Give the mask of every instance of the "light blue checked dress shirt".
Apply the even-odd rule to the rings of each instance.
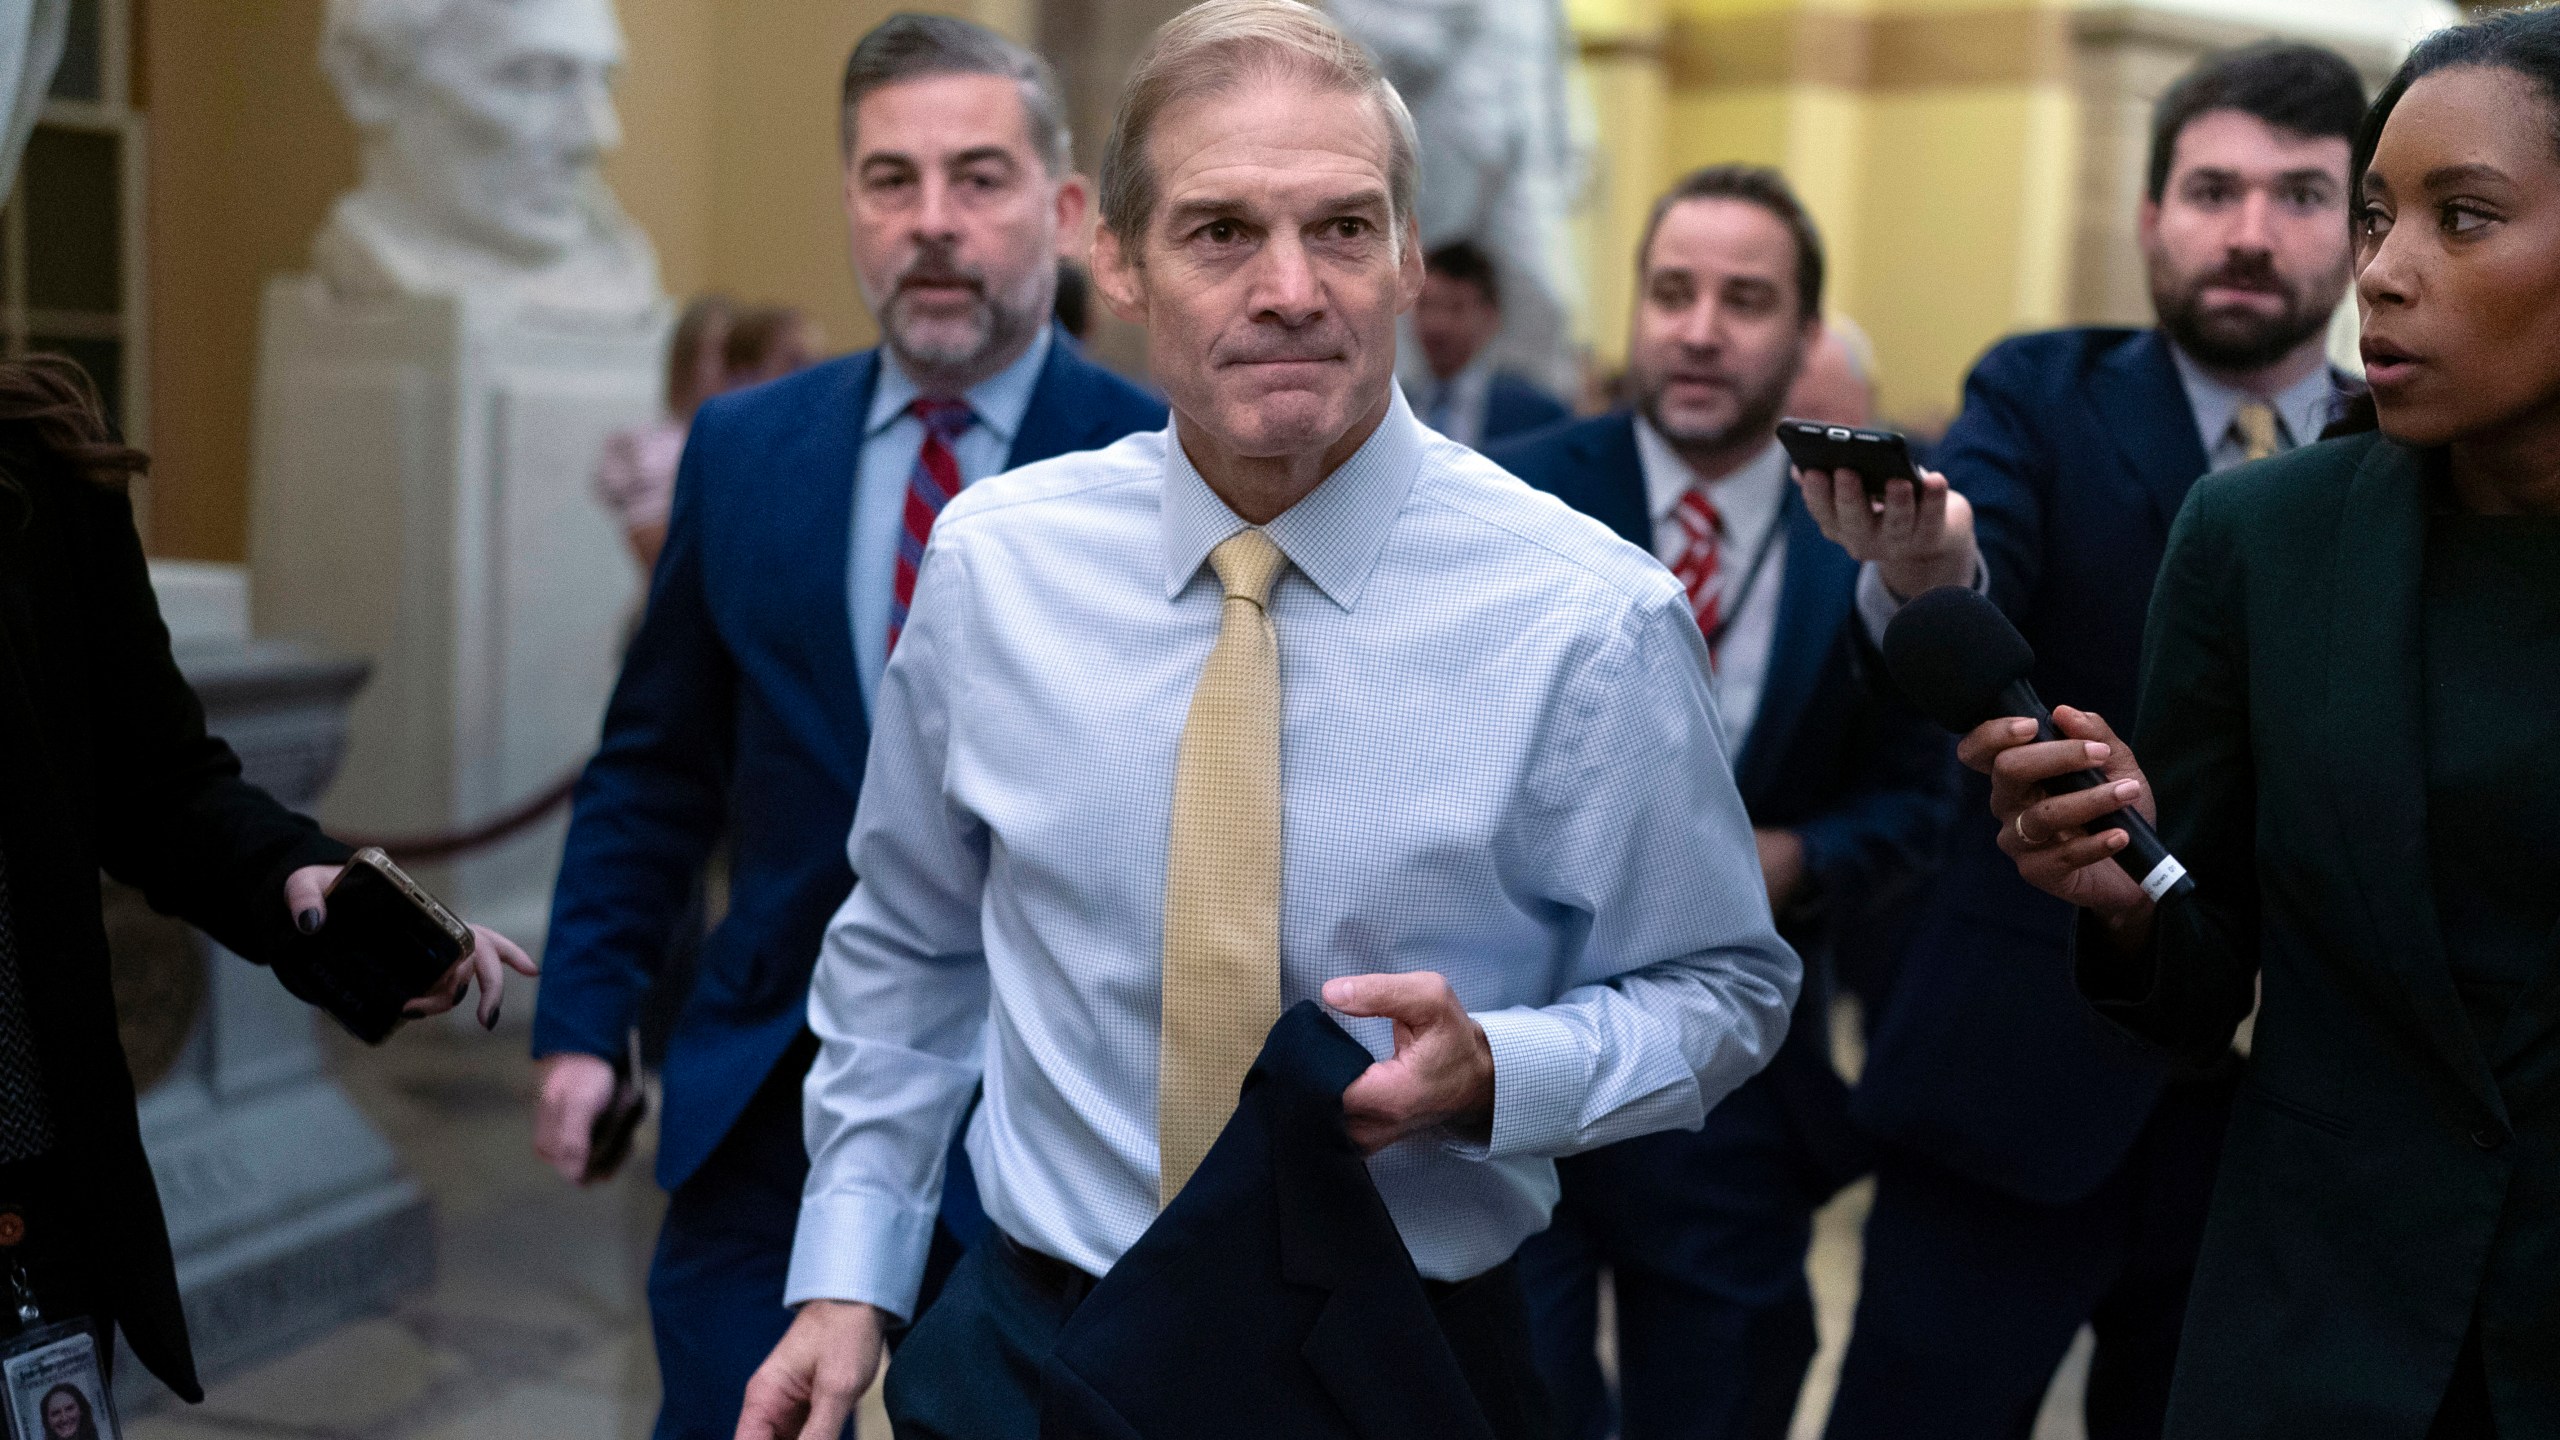
[[[896,562],[911,474],[924,441],[924,426],[908,409],[921,392],[884,345],[880,351],[873,396],[864,423],[864,441],[857,460],[848,566],[849,604],[859,684],[866,707],[876,707],[880,678],[888,656],[888,630],[894,602]],[[1003,470],[1049,354],[1053,332],[1045,325],[1019,358],[963,395],[977,420],[952,446],[964,487]]]
[[[1490,1146],[1443,1133],[1413,1137],[1374,1156],[1371,1172],[1422,1274],[1456,1280],[1490,1269],[1546,1223],[1557,1189],[1552,1157],[1649,1131],[1692,1126],[1776,1052],[1799,984],[1799,961],[1772,928],[1751,834],[1712,711],[1704,645],[1678,584],[1649,556],[1415,421],[1400,395],[1375,435],[1312,494],[1265,528],[1291,562],[1272,595],[1283,691],[1282,1005],[1313,997],[1328,978],[1381,971],[1439,970],[1489,1035],[1497,1078]],[[824,1047],[806,1083],[805,1130],[811,1161],[785,1299],[848,1298],[911,1314],[939,1199],[945,1141],[984,1076],[967,1143],[988,1215],[1021,1243],[1100,1274],[1138,1239],[1157,1214],[1156,1080],[1163,896],[1176,746],[1223,607],[1206,555],[1244,524],[1208,487],[1165,431],[1036,464],[970,487],[939,518],[908,626],[885,673],[850,857],[860,882],[829,928],[813,983],[809,1018]],[[1381,1058],[1393,1053],[1389,1021],[1349,1020],[1348,1029]]]

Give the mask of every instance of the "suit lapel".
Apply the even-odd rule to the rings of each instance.
[[[2108,352],[2095,366],[2088,393],[2128,475],[2151,499],[2163,537],[2194,482],[2208,471],[2210,463],[2166,339],[2155,328]]]
[[[855,661],[848,590],[852,516],[865,420],[878,372],[877,351],[852,356],[837,384],[830,387],[793,442],[785,446],[770,474],[779,484],[809,488],[772,508],[770,517],[739,516],[742,525],[766,525],[776,552],[771,584],[752,586],[792,613],[776,616],[775,635],[807,634],[814,690],[819,696],[852,696],[853,705],[827,707],[846,730],[847,753],[857,768],[868,747],[868,726]]]
[[[1626,540],[1649,554],[1653,553],[1653,525],[1633,414],[1624,412],[1610,417],[1606,426],[1595,426],[1589,436],[1573,440],[1575,469],[1589,479],[1589,514]]]
[[[1756,803],[1767,790],[1805,706],[1809,703],[1852,603],[1857,563],[1824,537],[1791,483],[1785,494],[1779,523],[1787,526],[1787,549],[1773,637],[1756,716],[1736,769],[1737,785],[1747,805]]]
[[[1097,403],[1098,378],[1091,363],[1082,359],[1072,339],[1061,330],[1053,330],[1051,346],[1007,458],[1008,469],[1075,451],[1096,448],[1111,427],[1112,415],[1104,405]]]
[[[2422,678],[2422,574],[2427,500],[2419,456],[2386,441],[2373,446],[2351,479],[2333,558],[2325,724],[2327,785],[2342,849],[2350,861],[2370,923],[2361,927],[2378,968],[2399,983],[2410,1016],[2462,1085],[2502,1117],[2504,1104],[2454,984],[2433,900],[2427,830]]]

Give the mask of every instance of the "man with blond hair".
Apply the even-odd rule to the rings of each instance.
[[[786,1295],[798,1315],[749,1388],[740,1437],[833,1437],[877,1370],[883,1327],[912,1307],[941,1176],[942,1137],[984,1082],[966,1144],[994,1232],[971,1252],[901,1349],[885,1400],[901,1436],[1031,1437],[1039,1431],[1039,1374],[1083,1298],[1182,1195],[1282,1007],[1320,999],[1374,1061],[1341,1091],[1339,1117],[1467,1375],[1519,1376],[1527,1339],[1512,1251],[1548,1221],[1557,1155],[1701,1119],[1775,1051],[1800,974],[1774,927],[1710,702],[1707,651],[1680,586],[1645,554],[1418,423],[1393,383],[1397,321],[1421,288],[1410,117],[1368,59],[1316,12],[1287,0],[1212,0],[1168,21],[1138,63],[1104,162],[1095,285],[1120,316],[1146,327],[1172,426],[996,477],[955,500],[933,531],[908,632],[886,672],[851,858],[861,881],[827,932],[809,1013],[822,1045],[805,1096],[811,1162]],[[1267,1433],[1202,1414],[1184,1433]],[[1256,1415],[1253,1385],[1236,1386],[1228,1420]]]

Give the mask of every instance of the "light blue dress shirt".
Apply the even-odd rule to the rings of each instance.
[[[912,470],[924,438],[924,426],[907,408],[922,393],[884,345],[857,462],[848,564],[849,603],[858,676],[866,711],[876,708],[880,678],[887,659],[889,618],[893,607],[898,542]],[[953,446],[964,487],[1004,470],[1052,345],[1052,331],[1044,325],[1021,356],[1001,371],[964,393],[977,421]]]
[[[1497,1077],[1489,1144],[1434,1131],[1381,1150],[1370,1170],[1423,1276],[1455,1280],[1492,1268],[1546,1223],[1557,1189],[1552,1157],[1651,1131],[1694,1126],[1778,1049],[1800,980],[1798,959],[1772,928],[1751,833],[1713,713],[1704,644],[1678,584],[1646,554],[1417,422],[1400,396],[1361,450],[1265,531],[1291,561],[1272,594],[1283,685],[1281,1003],[1313,998],[1328,978],[1383,971],[1440,971],[1489,1037]],[[989,1217],[1025,1245],[1100,1274],[1154,1221],[1162,912],[1175,755],[1195,685],[1219,629],[1223,592],[1204,558],[1244,524],[1208,487],[1166,430],[1022,468],[963,492],[936,526],[910,624],[886,673],[850,856],[860,882],[829,927],[808,1010],[823,1049],[805,1085],[805,1136],[811,1160],[785,1299],[848,1298],[911,1314],[939,1199],[946,1139],[985,1082],[966,1142]],[[1393,1053],[1389,1021],[1347,1022],[1378,1057]]]

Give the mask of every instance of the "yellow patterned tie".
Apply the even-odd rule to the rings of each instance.
[[[1287,558],[1262,531],[1247,528],[1214,548],[1208,560],[1226,589],[1219,636],[1196,686],[1178,752],[1166,876],[1159,1069],[1159,1204],[1169,1204],[1192,1174],[1235,1108],[1242,1080],[1279,1014],[1279,908],[1281,893],[1280,688],[1277,640],[1266,602]]]
[[[2279,446],[2278,418],[2274,409],[2264,402],[2251,401],[2241,404],[2234,412],[2232,427],[2242,441],[2245,461],[2264,460],[2278,452]]]

